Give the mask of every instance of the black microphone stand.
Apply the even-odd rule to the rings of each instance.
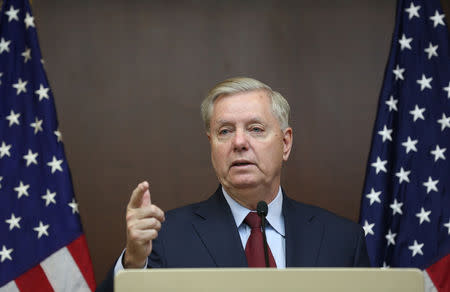
[[[263,246],[265,259],[266,267],[270,267],[269,260],[266,235],[265,229],[266,221],[266,217],[268,212],[268,208],[267,204],[263,201],[259,201],[257,205],[257,213],[261,218],[261,224],[263,236]]]

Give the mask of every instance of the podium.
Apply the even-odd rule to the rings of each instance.
[[[261,292],[273,291],[278,292],[304,291],[311,292],[322,292],[326,291],[343,292],[424,292],[424,280],[422,271],[415,269],[390,269],[368,268],[290,268],[284,269],[250,268],[209,268],[207,269],[162,269],[126,270],[119,272],[115,278],[115,292],[141,292],[145,291],[160,292],[172,292],[176,291],[193,292],[228,292],[232,291]]]

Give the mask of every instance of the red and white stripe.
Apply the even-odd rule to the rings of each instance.
[[[67,246],[55,252],[38,265],[29,270],[14,280],[8,283],[4,286],[0,288],[0,292],[58,292],[66,291],[81,292],[94,291],[96,286],[90,257],[88,251],[86,240],[84,235],[82,235]]]
[[[429,267],[424,271],[425,285],[425,292],[450,292],[450,254],[449,254],[438,261]]]

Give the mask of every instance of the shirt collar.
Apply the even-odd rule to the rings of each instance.
[[[268,222],[277,232],[283,236],[285,236],[285,232],[284,219],[282,214],[282,210],[283,196],[280,186],[278,192],[275,198],[268,206],[268,214],[266,218]],[[222,191],[225,198],[230,208],[235,221],[237,228],[241,225],[245,218],[251,210],[243,206],[233,199],[225,190],[222,185]]]

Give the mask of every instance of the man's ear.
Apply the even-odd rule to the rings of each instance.
[[[211,135],[209,131],[207,131],[206,134],[209,142],[211,142]]]
[[[292,128],[289,127],[282,131],[283,133],[283,160],[286,161],[288,160],[292,147],[293,141],[293,132]]]

